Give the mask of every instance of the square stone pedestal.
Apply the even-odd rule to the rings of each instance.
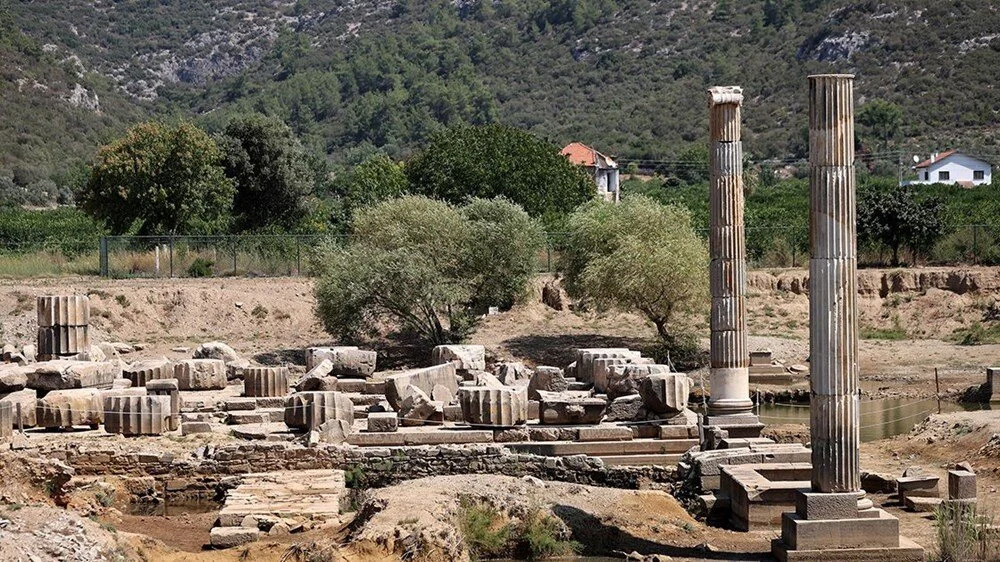
[[[825,493],[799,492],[796,499],[796,512],[782,515],[782,536],[772,542],[772,553],[780,562],[797,561],[847,561],[923,562],[925,552],[919,545],[899,535],[899,520],[880,508],[858,509],[857,504],[859,497],[858,493]]]
[[[716,427],[727,432],[727,437],[732,438],[758,438],[764,426],[759,420],[758,416],[751,414],[739,414],[733,415],[706,416],[704,424],[707,427]]]

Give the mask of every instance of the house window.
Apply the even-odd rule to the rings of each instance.
[[[924,175],[924,179],[925,181],[929,181],[929,172],[927,171],[925,171]]]
[[[973,171],[973,179],[976,180],[983,180],[984,178],[984,171],[980,170],[977,170]]]
[[[938,180],[941,181],[946,181],[950,180],[950,172],[946,171],[939,171],[938,174]]]

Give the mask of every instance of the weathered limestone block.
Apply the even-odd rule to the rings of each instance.
[[[153,359],[140,361],[127,366],[122,369],[123,376],[131,381],[134,387],[145,386],[150,380],[173,378],[174,374],[174,366],[173,362],[166,358]]]
[[[103,403],[105,430],[109,433],[121,434],[126,436],[149,435],[160,435],[169,430],[171,413],[170,396],[154,395],[137,396],[123,395],[111,395],[104,398]]]
[[[585,348],[576,350],[575,372],[574,376],[581,382],[590,383],[594,383],[594,360],[599,358],[603,359],[608,358],[626,358],[637,359],[641,357],[640,352],[630,350],[626,348]]]
[[[241,360],[241,356],[230,346],[224,342],[216,341],[213,341],[200,344],[193,354],[193,359],[215,359],[223,361],[224,363],[233,362]]]
[[[444,404],[439,401],[432,400],[427,394],[417,387],[411,387],[407,392],[399,410],[399,416],[403,426],[414,426],[429,425],[440,426],[444,419]]]
[[[232,548],[259,540],[261,533],[258,528],[238,527],[213,527],[210,532],[210,542],[213,548],[222,549]]]
[[[225,363],[221,360],[215,359],[190,359],[177,362],[174,367],[174,376],[178,381],[180,390],[218,390],[225,389],[227,382]]]
[[[644,419],[646,415],[646,411],[641,396],[637,394],[617,397],[607,404],[605,415],[605,421],[609,422],[618,421],[630,421]]]
[[[771,366],[773,361],[772,352],[770,349],[750,351],[750,366]]]
[[[653,359],[640,357],[616,357],[614,358],[594,358],[592,362],[592,381],[596,392],[601,393],[606,393],[607,389],[610,370],[618,366],[633,364],[647,365],[653,363]]]
[[[431,367],[407,371],[403,373],[386,377],[384,395],[394,410],[399,411],[410,386],[418,388],[428,396],[433,394],[434,386],[439,385],[446,387],[454,393],[458,392],[459,387],[455,364],[449,362]]]
[[[527,389],[523,387],[516,388],[507,386],[499,388],[479,387],[464,387],[460,389],[458,394],[464,420],[468,425],[504,428],[525,424],[528,416],[528,404]]]
[[[540,395],[539,416],[541,424],[596,424],[601,422],[606,405],[605,400],[600,398],[574,396],[560,393],[550,393],[542,391]]]
[[[1000,367],[991,367],[987,369],[987,393],[989,394],[988,399],[989,402],[1000,402]]]
[[[27,370],[18,365],[0,365],[0,393],[12,392],[24,389],[27,383]]]
[[[62,296],[49,295],[37,297],[36,303],[38,327],[67,326],[88,326],[90,310],[88,297],[84,295],[68,295]]]
[[[652,374],[670,373],[669,366],[653,364],[623,364],[621,365],[613,365],[607,373],[607,383],[605,391],[609,399],[613,400],[620,397],[632,395],[638,393],[641,381]]]
[[[486,366],[485,359],[485,348],[481,345],[440,345],[433,348],[431,357],[432,361],[435,365],[439,365],[447,363],[454,363],[456,369],[465,370],[485,370]]]
[[[324,421],[315,431],[310,433],[310,445],[313,441],[313,433],[315,433],[316,441],[331,444],[341,444],[345,442],[348,436],[352,431],[352,426],[343,420],[335,419]]]
[[[37,353],[37,346],[34,344],[27,344],[22,348],[21,355],[23,356],[25,363],[33,363],[36,361]]]
[[[343,420],[349,424],[353,424],[354,418],[354,405],[348,396],[341,392],[299,392],[287,397],[284,415],[285,424],[289,427],[310,430],[316,429],[325,422],[332,419],[338,419]]]
[[[520,384],[528,384],[533,374],[531,370],[526,367],[522,362],[508,362],[500,365],[496,371],[496,376],[501,383],[508,386],[512,386],[516,384],[520,381],[524,381]]]
[[[12,392],[0,398],[0,404],[7,403],[11,404],[13,415],[13,425],[18,426],[20,419],[20,425],[26,428],[36,427],[36,419],[37,392],[33,389],[25,389]],[[20,418],[18,418],[18,405],[20,405]]]
[[[90,388],[80,389],[56,390],[49,393],[37,401],[36,414],[37,426],[45,428],[68,428],[80,425],[88,425],[96,428],[101,422],[103,406],[100,402],[100,391]]]
[[[61,326],[39,327],[37,331],[37,343],[40,353],[45,356],[68,356],[88,352],[91,347],[90,343],[89,326]]]
[[[539,366],[535,370],[531,377],[528,387],[529,398],[533,400],[539,400],[539,391],[554,392],[562,392],[568,390],[568,382],[563,370],[557,367],[545,366]]]
[[[330,391],[337,390],[337,386],[338,378],[331,376],[333,365],[329,359],[325,358],[310,369],[298,382],[295,386],[298,391]]]
[[[967,470],[948,470],[948,500],[971,501],[977,500],[977,482],[975,473]]]
[[[642,381],[639,387],[639,392],[642,397],[647,410],[657,414],[666,414],[680,412],[686,408],[692,380],[686,374],[678,373],[661,373],[647,376]]]
[[[0,442],[9,442],[13,436],[13,429],[15,425],[15,417],[12,403],[0,401]]]
[[[145,387],[148,394],[152,396],[167,396],[170,401],[171,414],[168,423],[169,430],[176,431],[180,426],[181,415],[180,411],[181,405],[178,381],[173,378],[168,378],[164,379],[157,379],[148,381]]]
[[[398,418],[394,412],[369,412],[367,419],[367,427],[369,432],[396,432],[398,429]]]
[[[27,387],[41,391],[77,388],[110,388],[114,380],[120,377],[122,372],[120,363],[114,362],[98,362],[63,360],[53,360],[35,364],[27,376]]]
[[[255,367],[248,367],[244,372],[244,396],[251,397],[273,397],[284,396],[288,394],[288,367]]]
[[[331,367],[329,375],[347,378],[365,378],[375,373],[377,361],[377,351],[363,350],[353,346],[336,346],[334,347],[315,347],[307,349],[307,369],[311,370],[325,360],[330,361]]]

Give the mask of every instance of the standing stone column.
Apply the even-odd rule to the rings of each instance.
[[[853,75],[821,75],[809,77],[810,250],[810,375],[811,396],[812,488],[814,492],[860,492],[859,450],[860,403],[858,363],[857,273],[854,144]]]
[[[710,416],[750,415],[753,406],[749,396],[749,358],[745,316],[746,256],[744,222],[744,205],[741,127],[742,88],[738,87],[714,87],[709,89],[708,99],[710,122],[710,241],[711,337],[710,344],[711,368],[710,375],[711,397],[707,407]]]

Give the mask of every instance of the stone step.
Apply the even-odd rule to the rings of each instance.
[[[681,459],[683,454],[640,454],[638,455],[608,455],[597,457],[602,459],[606,466],[649,466],[653,465],[660,466],[675,466]]]
[[[348,500],[343,470],[317,470],[283,471],[245,475],[241,484],[227,493],[225,502],[219,513],[219,525],[223,527],[239,527],[247,515],[262,518],[320,520],[337,517]]]
[[[367,394],[351,392],[346,392],[344,393],[355,405],[368,406],[373,405],[385,400],[385,396],[382,394]]]
[[[566,456],[580,454],[585,454],[593,456],[638,455],[680,454],[685,452],[692,447],[698,445],[698,439],[675,439],[663,440],[650,439],[646,440],[589,442],[541,442],[513,443],[506,446],[514,451],[537,454],[547,456]]]

